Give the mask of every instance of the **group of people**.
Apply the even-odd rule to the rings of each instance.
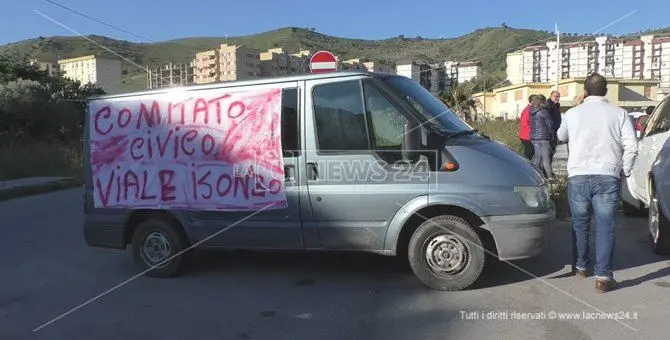
[[[592,74],[585,80],[583,97],[576,99],[575,105],[561,117],[558,103],[559,93],[553,92],[548,100],[540,94],[529,97],[529,106],[521,117],[522,130],[520,137],[525,146],[526,156],[547,173],[547,177],[554,177],[551,168],[551,156],[555,150],[557,141],[568,142],[568,160],[567,165],[568,179],[567,194],[572,217],[573,275],[580,278],[588,277],[591,262],[589,248],[589,227],[593,215],[595,226],[595,288],[597,292],[606,292],[616,288],[617,284],[614,279],[612,266],[615,237],[615,217],[621,198],[621,180],[630,176],[637,155],[638,145],[636,134],[627,112],[607,101],[607,79],[599,74]]]
[[[524,148],[524,154],[539,170],[543,171],[545,176],[550,180],[554,180],[555,176],[552,169],[553,159],[556,150],[557,142],[557,131],[561,125],[560,100],[560,93],[557,91],[552,91],[548,100],[543,94],[533,94],[529,96],[527,107],[521,112],[520,123],[519,137]]]

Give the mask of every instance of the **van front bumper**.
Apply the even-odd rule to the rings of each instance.
[[[510,215],[500,216],[488,216],[482,218],[493,237],[497,248],[498,256],[499,260],[515,260],[527,258],[540,254],[549,237],[550,224],[554,220],[556,212],[553,206],[547,213],[535,214]]]

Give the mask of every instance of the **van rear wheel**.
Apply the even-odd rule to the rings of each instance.
[[[408,248],[408,256],[411,268],[420,281],[432,289],[444,291],[456,291],[468,288],[479,278],[485,265],[486,257],[482,240],[470,224],[460,217],[447,215],[429,218],[417,228],[410,240]]]
[[[180,253],[186,249],[187,242],[177,231],[178,226],[169,221],[151,218],[141,223],[135,230],[131,243],[133,258],[135,264],[140,270],[145,271],[147,276],[154,277],[169,277],[178,273],[183,267],[186,260],[186,253]]]

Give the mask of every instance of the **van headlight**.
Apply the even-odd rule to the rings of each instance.
[[[519,198],[523,203],[529,207],[534,208],[543,208],[548,206],[549,198],[549,191],[547,186],[515,186],[514,191]]]

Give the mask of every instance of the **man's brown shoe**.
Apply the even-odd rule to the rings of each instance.
[[[597,292],[603,293],[611,291],[617,288],[617,282],[613,279],[608,280],[602,279],[596,279],[595,284],[595,288]]]
[[[587,278],[588,276],[588,274],[586,270],[578,269],[574,268],[576,269],[573,269],[573,273],[576,277],[581,278]]]

